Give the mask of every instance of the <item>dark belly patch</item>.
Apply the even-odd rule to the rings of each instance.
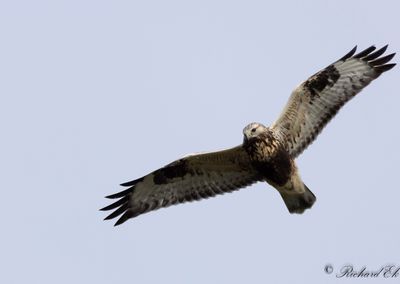
[[[282,153],[277,153],[277,155],[267,161],[255,162],[254,161],[254,165],[259,172],[263,176],[268,180],[280,186],[284,185],[289,179],[291,175],[292,171],[292,165],[290,159],[286,153],[282,151]]]

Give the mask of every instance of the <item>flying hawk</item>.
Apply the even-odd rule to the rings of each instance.
[[[257,182],[267,182],[278,190],[290,213],[303,213],[305,209],[311,208],[316,199],[314,195],[303,182],[297,171],[295,160],[316,137],[343,105],[357,94],[373,80],[396,65],[388,62],[394,57],[395,53],[384,56],[387,45],[377,51],[374,45],[355,55],[356,47],[340,59],[309,78],[294,90],[286,106],[277,121],[268,127],[258,123],[251,123],[243,129],[244,138],[243,143],[236,147],[222,151],[189,155],[173,162],[141,178],[120,185],[129,188],[106,197],[119,200],[100,210],[114,210],[105,220],[121,216],[114,225],[119,225],[131,218],[147,212],[179,203],[207,198],[220,194],[237,190]]]

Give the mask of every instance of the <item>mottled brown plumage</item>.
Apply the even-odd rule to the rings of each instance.
[[[356,48],[334,63],[312,76],[294,90],[284,110],[276,122],[270,128],[258,123],[251,123],[243,129],[244,138],[243,144],[233,148],[217,152],[189,155],[171,163],[143,177],[120,185],[129,187],[128,189],[106,197],[118,200],[100,210],[116,210],[104,219],[111,219],[122,215],[115,224],[119,225],[129,219],[158,208],[170,206],[174,204],[206,198],[240,189],[259,181],[266,182],[279,191],[290,213],[302,213],[313,205],[316,199],[314,195],[301,180],[294,159],[313,141],[323,128],[345,103],[353,97],[372,81],[396,65],[388,62],[394,57],[394,53],[381,57],[388,47],[386,46],[376,51],[373,46],[355,55]]]
[[[326,68],[312,76],[298,87],[294,90],[288,102],[278,120],[271,126],[272,130],[280,135],[282,140],[286,141],[289,154],[292,158],[296,158],[317,136],[322,130],[325,125],[333,118],[343,105],[357,94],[373,80],[377,78],[384,72],[393,68],[396,64],[386,64],[393,58],[395,53],[380,57],[387,50],[387,45],[374,52],[376,48],[372,46],[361,52],[355,55],[356,47],[343,57]]]
[[[285,149],[285,144],[276,138],[271,130],[260,124],[256,123],[253,123],[244,129],[244,137],[243,147],[250,158],[251,163],[257,171],[261,173],[266,180],[279,186],[283,186],[288,180],[293,173],[294,167],[290,157]],[[251,136],[252,129],[256,129],[255,134],[257,135]],[[260,132],[256,134],[257,128],[261,128]]]

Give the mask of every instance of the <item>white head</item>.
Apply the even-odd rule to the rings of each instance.
[[[246,126],[243,130],[244,138],[245,140],[249,140],[252,138],[258,137],[261,134],[266,132],[267,131],[267,127],[260,123],[257,123],[253,122]]]

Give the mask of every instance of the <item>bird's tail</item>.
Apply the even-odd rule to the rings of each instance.
[[[294,213],[301,214],[307,209],[311,208],[314,203],[316,199],[315,195],[310,191],[306,185],[304,185],[305,191],[304,193],[292,192],[280,192],[281,195],[290,213]]]

